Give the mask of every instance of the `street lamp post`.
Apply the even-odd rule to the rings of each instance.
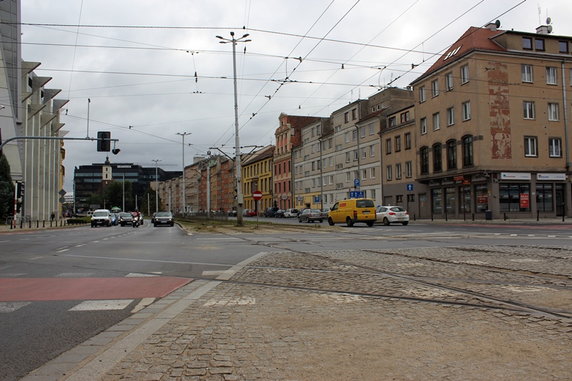
[[[177,133],[177,134],[182,136],[182,181],[181,186],[182,184],[182,200],[183,216],[186,212],[186,199],[185,178],[185,157],[184,153],[185,149],[185,137],[186,135],[190,135],[192,133],[186,132],[182,132],[184,133]]]
[[[156,185],[155,194],[155,211],[157,214],[158,210],[158,193],[159,189],[158,178],[158,162],[162,160],[159,159],[155,159],[151,160],[155,163],[155,181]]]
[[[234,32],[230,32],[231,37],[230,39],[219,36],[215,36],[222,41],[218,41],[223,44],[228,43],[232,43],[233,61],[233,73],[234,95],[234,107],[235,129],[235,170],[236,182],[237,204],[237,225],[242,226],[243,224],[243,218],[242,214],[243,208],[243,196],[241,176],[241,158],[239,136],[238,108],[237,91],[236,59],[236,44],[239,42],[250,42],[251,40],[246,38],[250,35],[245,33],[242,37],[235,39]]]

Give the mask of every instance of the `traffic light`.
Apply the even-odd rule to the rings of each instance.
[[[109,152],[111,147],[111,133],[108,131],[98,131],[97,136],[97,151],[100,152]]]

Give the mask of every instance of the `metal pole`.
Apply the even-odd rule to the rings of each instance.
[[[158,178],[158,162],[162,160],[157,159],[153,159],[155,160],[151,160],[155,163],[155,181],[156,185],[155,194],[155,212],[158,212],[158,193],[159,189]]]
[[[234,32],[231,32],[232,40],[233,64],[233,75],[234,97],[235,145],[235,158],[237,189],[237,224],[241,227],[243,224],[243,195],[241,173],[241,158],[239,134],[238,108],[237,89],[236,59],[236,40],[234,37]]]
[[[90,112],[90,98],[88,98],[87,113],[87,132],[86,137],[89,138],[89,130]]]
[[[237,226],[243,226],[243,218],[242,214],[244,201],[243,196],[243,192],[241,178],[241,157],[239,135],[238,109],[237,88],[236,59],[236,46],[237,42],[248,42],[252,40],[246,39],[249,35],[245,34],[236,40],[234,32],[230,32],[231,39],[224,38],[220,36],[215,36],[221,40],[220,43],[232,43],[233,61],[233,74],[234,96],[234,107],[235,129],[235,172],[237,188]]]
[[[211,216],[211,197],[210,170],[210,157],[207,163],[207,183],[206,187],[207,187],[206,191],[207,197],[207,215],[210,220]]]
[[[125,175],[123,172],[122,177],[122,211],[125,212]]]
[[[183,216],[186,212],[186,201],[185,170],[185,158],[184,154],[185,148],[185,137],[186,135],[190,135],[190,133],[186,132],[182,132],[184,133],[177,133],[177,134],[182,136],[182,183],[181,181],[182,189],[182,201],[181,203]]]

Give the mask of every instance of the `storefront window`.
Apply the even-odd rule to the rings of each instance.
[[[553,184],[536,184],[536,191],[537,194],[536,198],[537,206],[537,210],[543,212],[550,212],[554,211],[553,200]]]
[[[476,185],[475,188],[476,208],[476,212],[484,212],[489,209],[488,202],[488,188],[486,184],[481,184],[483,185]]]
[[[462,187],[459,189],[460,199],[459,212],[462,213],[470,213],[471,211],[471,190],[469,186],[464,186],[466,187]]]
[[[529,197],[530,193],[530,184],[500,184],[499,189],[500,212],[525,212],[530,211]]]
[[[442,196],[442,189],[432,189],[431,192],[432,206],[432,210],[434,214],[442,214],[443,212],[443,208],[442,201],[443,203]]]
[[[448,215],[454,214],[456,209],[457,201],[456,192],[456,188],[451,187],[449,188],[445,188],[445,193],[446,211]]]

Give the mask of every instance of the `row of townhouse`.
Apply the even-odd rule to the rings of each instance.
[[[572,215],[572,196],[570,160],[571,135],[569,129],[572,102],[572,37],[551,35],[548,26],[540,26],[535,33],[499,30],[496,23],[482,28],[471,27],[427,70],[406,89],[387,88],[364,100],[357,100],[335,111],[326,118],[281,114],[275,134],[276,145],[265,148],[242,160],[244,208],[262,211],[267,207],[328,209],[339,199],[360,196],[374,199],[377,204],[395,204],[405,206],[416,218],[446,217],[507,218]],[[252,197],[253,190],[262,190],[263,199],[258,210]],[[225,209],[234,209],[234,200],[230,200]],[[234,179],[231,165],[228,174]]]
[[[69,101],[55,98],[61,90],[45,87],[52,78],[38,76],[33,72],[41,63],[22,61],[21,54],[20,6],[19,0],[0,1],[0,142],[5,142],[2,152],[6,157],[10,166],[10,174],[17,190],[15,196],[14,209],[15,219],[48,220],[53,216],[58,219],[61,215],[63,200],[63,180],[65,172],[62,162],[65,157],[65,149],[60,138],[66,135],[67,131],[62,130],[63,124],[60,120],[60,110]],[[18,137],[18,140],[6,141]]]
[[[328,118],[304,126],[301,130],[301,143],[292,149],[292,196],[296,207],[329,208],[336,200],[361,195],[374,199],[377,204],[395,204],[404,206],[415,216],[421,218],[438,217],[465,218],[474,215],[478,218],[572,216],[572,192],[570,184],[570,150],[571,142],[569,118],[572,105],[572,37],[551,35],[545,25],[533,33],[499,30],[495,23],[483,28],[470,28],[423,74],[414,81],[408,90],[386,89],[366,100],[359,100],[335,112]],[[411,98],[397,96],[401,92],[408,92]]]

